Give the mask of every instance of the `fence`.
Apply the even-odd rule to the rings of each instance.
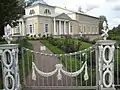
[[[120,48],[117,44],[116,46],[115,53],[115,63],[114,72],[115,70],[114,74],[115,78],[114,76],[115,81],[115,85],[118,89],[120,86]]]

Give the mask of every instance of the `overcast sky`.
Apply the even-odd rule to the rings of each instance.
[[[74,11],[78,11],[78,8],[81,7],[83,11],[87,14],[88,14],[99,17],[101,15],[105,15],[107,17],[109,28],[112,28],[114,26],[118,26],[119,23],[120,25],[120,0],[43,0],[46,2],[50,5],[58,6],[62,7],[66,7],[66,8]]]

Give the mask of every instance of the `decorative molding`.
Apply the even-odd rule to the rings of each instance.
[[[101,89],[99,90],[115,90],[114,85],[114,52],[115,48],[114,45],[114,41],[110,40],[112,41],[108,40],[106,40],[106,43],[104,39],[103,41],[101,40],[97,42],[98,46],[98,50],[99,54],[98,52],[99,58],[98,56],[99,63],[98,61],[99,65],[99,84]],[[108,76],[109,80],[105,78],[107,78]],[[105,54],[108,53],[107,55]]]
[[[10,25],[8,23],[5,30],[5,35],[3,36],[7,42],[9,45],[12,40],[12,29]]]
[[[81,73],[83,73],[81,72],[85,69],[84,79],[85,81],[89,79],[87,69],[87,61],[86,61],[81,68],[81,69],[75,72],[68,72],[64,70],[63,69],[62,67],[64,66],[62,64],[58,64],[54,65],[56,66],[56,69],[54,71],[46,73],[39,70],[36,66],[34,62],[32,62],[32,79],[36,81],[36,78],[35,71],[40,75],[46,77],[52,76],[53,75],[58,72],[57,76],[58,80],[62,80],[62,76],[61,72],[67,76],[71,77],[75,77],[79,75]]]
[[[2,68],[3,74],[4,84],[3,82],[4,86],[4,89],[7,90],[20,90],[20,82],[19,75],[18,60],[18,47],[15,43],[15,45],[11,44],[3,44],[5,45],[0,45],[0,51],[2,58],[1,58],[3,63],[2,64]]]

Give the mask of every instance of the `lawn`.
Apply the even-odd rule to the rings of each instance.
[[[81,50],[83,50],[88,48],[93,45],[87,42],[81,41],[77,39],[73,39],[74,43],[75,41],[76,46],[79,41],[81,42],[80,49]]]
[[[56,47],[58,46],[52,46],[54,45],[50,44],[48,40],[41,40],[42,43],[47,47],[55,54],[64,54],[65,52],[58,48]]]
[[[41,42],[55,54],[62,54],[66,53],[62,50],[58,48],[56,47],[58,46],[52,46],[54,45],[50,44],[48,40],[41,40]],[[74,66],[76,66],[74,64],[76,63],[72,63],[75,62],[75,58],[70,57],[72,58],[69,57],[69,56],[64,57],[66,56],[60,56],[62,57],[57,57],[60,58],[61,61],[66,67],[67,68],[69,69],[71,65],[71,62],[73,67]],[[71,59],[71,61],[69,60],[67,59]],[[67,62],[67,63],[66,64],[66,62]],[[73,68],[74,70],[74,67]]]

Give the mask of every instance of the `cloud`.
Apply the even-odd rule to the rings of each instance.
[[[106,0],[106,2],[114,2],[119,0]]]
[[[110,26],[111,27],[115,26],[119,24],[120,24],[119,20],[120,22],[120,19],[117,17],[120,17],[120,0],[73,0],[75,1],[71,0],[43,0],[46,2],[50,5],[64,7],[68,7],[66,8],[70,10],[77,11],[79,7],[80,6],[81,6],[83,11],[85,11],[87,14],[92,15],[98,17],[101,15],[103,15],[107,17],[108,22]]]
[[[117,5],[113,7],[113,10],[118,11],[120,11],[120,5]]]
[[[117,17],[113,19],[113,22],[117,22],[120,23],[120,18]]]
[[[86,7],[86,11],[90,11],[96,8],[99,8],[99,5],[87,5]]]

